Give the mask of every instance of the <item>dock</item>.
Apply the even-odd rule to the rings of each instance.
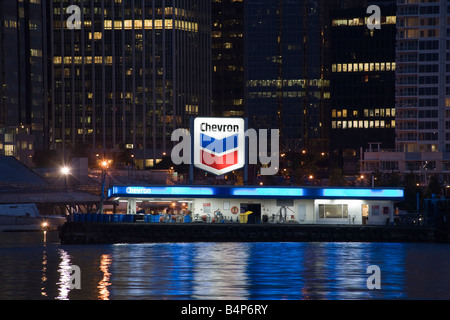
[[[104,222],[100,221],[90,222],[79,221],[75,222],[69,221],[64,224],[60,230],[60,236],[61,244],[106,244],[129,243],[197,242],[430,242],[448,242],[448,236],[442,237],[433,227],[413,226],[329,225],[277,224],[266,223],[252,224],[230,223],[157,223],[135,222]]]

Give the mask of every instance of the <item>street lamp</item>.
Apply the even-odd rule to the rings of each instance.
[[[101,199],[99,214],[103,214],[103,209],[104,195],[106,179],[106,171],[111,163],[112,163],[112,160],[105,160],[105,159],[100,162],[100,165],[102,169],[102,173],[101,178],[102,176],[101,186],[102,184],[101,191],[101,195],[100,193]]]
[[[68,176],[70,173],[70,168],[66,166],[63,166],[60,170],[61,173],[64,177],[64,185],[67,192],[68,187],[68,183],[67,178],[68,180]]]
[[[70,173],[70,169],[67,167],[65,166],[61,168],[61,173],[65,175],[68,175]]]

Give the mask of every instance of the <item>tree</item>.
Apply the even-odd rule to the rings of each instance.
[[[333,167],[331,170],[331,171],[328,184],[330,185],[328,186],[344,186],[346,185],[346,181],[344,177],[342,169],[338,167]]]
[[[422,198],[422,193],[421,189],[417,185],[414,173],[407,173],[404,177],[404,181],[403,185],[404,189],[404,201],[399,203],[399,208],[408,212],[417,212],[417,194],[419,194],[419,200],[423,199]]]
[[[431,175],[430,178],[426,191],[425,196],[425,198],[431,198],[433,194],[437,195],[441,195],[442,193],[442,189],[443,185],[439,180],[439,176],[437,175]]]
[[[128,165],[132,163],[133,163],[133,159],[132,155],[131,150],[126,148],[124,143],[123,143],[119,145],[119,151],[115,156],[115,162],[119,163],[123,165]]]

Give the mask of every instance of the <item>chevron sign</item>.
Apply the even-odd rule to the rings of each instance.
[[[198,168],[219,175],[242,168],[245,163],[245,123],[243,118],[194,118],[194,165]]]

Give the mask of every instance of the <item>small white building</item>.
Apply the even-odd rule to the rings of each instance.
[[[394,208],[395,202],[403,200],[404,194],[403,189],[385,188],[359,188],[337,187],[322,188],[316,187],[287,187],[281,186],[265,187],[243,186],[190,186],[115,186],[108,190],[108,198],[126,204],[127,214],[143,213],[156,215],[164,213],[169,213],[175,215],[189,213],[191,217],[203,217],[214,218],[219,211],[225,221],[239,221],[239,215],[249,211],[253,212],[248,217],[249,222],[258,223],[281,222],[292,222],[302,224],[327,224],[384,225],[393,222]]]

